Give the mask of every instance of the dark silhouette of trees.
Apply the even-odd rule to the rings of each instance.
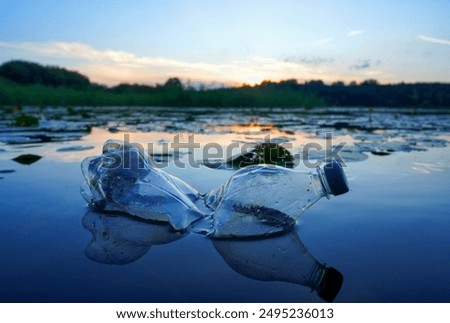
[[[179,78],[175,78],[177,77],[173,78],[169,78],[165,83],[163,87],[166,89],[171,90],[179,91],[183,89],[183,85]]]
[[[91,85],[89,79],[85,76],[77,72],[69,71],[63,68],[55,67],[51,66],[47,67],[34,63],[16,60],[8,62],[0,66],[0,76],[8,79],[20,84],[41,84],[47,86],[51,86],[55,87],[59,86],[63,86],[76,89],[83,89],[87,88]]]
[[[139,105],[231,107],[301,107],[334,106],[433,107],[450,107],[450,84],[446,83],[379,84],[375,79],[367,80],[360,83],[352,82],[347,85],[340,81],[328,85],[319,79],[300,83],[294,78],[277,82],[267,80],[255,86],[246,85],[230,88],[211,88],[203,87],[196,89],[191,86],[185,86],[178,77],[169,78],[165,83],[153,86],[136,84],[120,84],[111,88],[90,82],[88,78],[80,73],[53,66],[44,66],[34,63],[22,61],[10,61],[0,66],[0,104],[68,105]]]
[[[366,80],[359,84],[353,82],[346,86],[341,82],[328,85],[323,84],[321,85],[317,84],[311,85],[309,82],[305,83],[304,88],[316,95],[324,99],[328,105],[347,106],[374,106],[397,107],[450,107],[450,84],[442,83],[417,83],[407,84],[403,83],[397,84],[380,84],[375,80]]]

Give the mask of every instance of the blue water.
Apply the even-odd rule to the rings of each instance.
[[[244,270],[230,264],[228,249],[237,248],[253,251],[263,259],[272,256],[263,252],[267,239],[243,241],[217,241],[201,235],[171,232],[167,226],[144,222],[121,215],[111,217],[91,212],[78,192],[83,179],[80,170],[80,162],[86,156],[100,154],[101,144],[107,137],[120,137],[127,125],[119,126],[119,131],[109,132],[105,126],[100,125],[76,139],[26,144],[1,144],[0,149],[0,246],[0,302],[322,302],[316,291],[299,283],[276,280],[268,281],[261,270]],[[345,170],[351,191],[344,195],[321,200],[301,217],[293,231],[289,232],[300,244],[287,247],[292,254],[298,253],[298,258],[280,265],[295,276],[294,268],[311,261],[337,269],[344,277],[342,287],[336,297],[335,302],[450,302],[450,198],[450,149],[447,145],[446,118],[428,116],[437,127],[442,121],[444,129],[401,132],[419,138],[427,131],[427,140],[437,139],[421,150],[400,149],[383,156],[362,151],[366,158],[350,162]],[[198,167],[179,168],[171,164],[165,170],[189,183],[201,192],[205,192],[221,184],[232,174],[232,170]],[[105,264],[89,257],[88,249],[94,238],[119,243],[124,260],[122,264]],[[258,130],[244,134],[233,128],[225,131],[216,131],[197,136],[203,144],[219,138],[221,144],[262,135]],[[296,129],[286,134],[296,144],[304,139],[320,141],[321,128],[311,121],[306,129]],[[131,129],[132,140],[143,142],[150,137],[152,141],[167,140],[168,131]],[[12,158],[25,153],[41,155],[41,159],[29,165],[18,164]],[[363,133],[343,129],[337,135],[350,141]],[[86,150],[58,151],[60,147],[86,146]],[[284,243],[283,236],[270,237],[275,245]],[[395,134],[385,141],[392,142],[405,137]],[[279,135],[280,125],[266,131]],[[96,237],[88,226],[96,221]],[[119,229],[126,226],[132,230],[124,235]],[[270,123],[272,116],[264,116],[265,122]],[[225,120],[228,116],[218,116],[217,120]],[[289,120],[289,111],[282,115]]]

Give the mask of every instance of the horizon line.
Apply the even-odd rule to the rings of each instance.
[[[162,83],[155,82],[153,83],[145,83],[121,81],[121,82],[113,84],[106,84],[94,81],[92,81],[90,77],[77,69],[67,68],[67,67],[55,64],[44,64],[34,61],[22,59],[10,59],[1,63],[0,62],[0,67],[5,64],[13,62],[19,62],[35,64],[45,68],[56,68],[63,69],[69,72],[74,72],[86,77],[91,85],[96,85],[110,89],[122,85],[155,87],[162,86],[171,79],[177,79],[185,86],[192,86],[195,90],[205,86],[205,90],[225,88],[236,88],[249,86],[254,87],[260,86],[264,83],[273,83],[278,84],[280,83],[294,80],[298,85],[306,85],[309,83],[320,82],[327,86],[337,85],[341,83],[345,86],[360,85],[371,82],[378,86],[383,86],[409,84],[450,84],[450,82],[432,81],[419,81],[409,82],[405,81],[395,82],[381,82],[375,78],[369,78],[359,81],[354,80],[350,81],[339,80],[333,81],[325,81],[321,79],[309,79],[289,78],[276,80],[266,79],[254,84],[242,83],[232,82],[234,83],[227,83],[213,80],[209,81],[199,81],[188,78],[179,77],[174,75],[169,77]]]

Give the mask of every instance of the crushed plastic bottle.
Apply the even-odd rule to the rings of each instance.
[[[103,152],[102,156],[89,157],[82,161],[82,171],[86,181],[81,188],[81,194],[91,207],[101,210],[110,211],[120,211],[146,219],[151,220],[169,222],[175,230],[184,230],[193,222],[205,216],[194,203],[199,197],[198,192],[181,180],[156,168],[151,159],[139,147],[114,140],[108,140],[103,147]]]
[[[82,163],[82,169],[86,182],[82,187],[81,193],[90,206],[100,210],[125,212],[145,219],[169,222],[175,230],[186,230],[192,223],[197,222],[192,231],[206,233],[214,237],[242,237],[266,235],[285,230],[293,226],[300,215],[321,198],[345,193],[349,190],[344,172],[339,164],[335,161],[313,171],[305,172],[272,165],[247,166],[238,171],[224,184],[204,195],[199,194],[196,190],[180,179],[170,175],[157,168],[149,157],[143,150],[136,146],[113,140],[109,140],[104,144],[102,156],[86,158]],[[206,230],[202,229],[202,222],[208,224]],[[212,227],[208,226],[212,220]]]
[[[205,202],[207,206],[214,210],[213,220],[214,224],[214,231],[212,235],[216,237],[238,237],[264,235],[282,231],[294,225],[299,216],[316,202],[323,197],[329,198],[331,194],[336,195],[345,194],[349,189],[342,167],[334,160],[322,169],[318,168],[314,171],[306,172],[270,165],[248,166],[236,172],[227,182],[205,195]]]

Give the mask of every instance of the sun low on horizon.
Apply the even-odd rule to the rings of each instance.
[[[125,83],[156,84],[176,76],[184,81],[231,85],[246,84],[258,84],[265,80],[277,81],[291,79],[302,81],[319,80],[329,83],[339,81],[347,82],[374,79],[381,83],[450,82],[450,2],[446,1],[286,1],[142,1],[0,1],[0,64],[15,59],[25,60],[45,65],[54,65],[78,71],[94,82],[109,85]]]

